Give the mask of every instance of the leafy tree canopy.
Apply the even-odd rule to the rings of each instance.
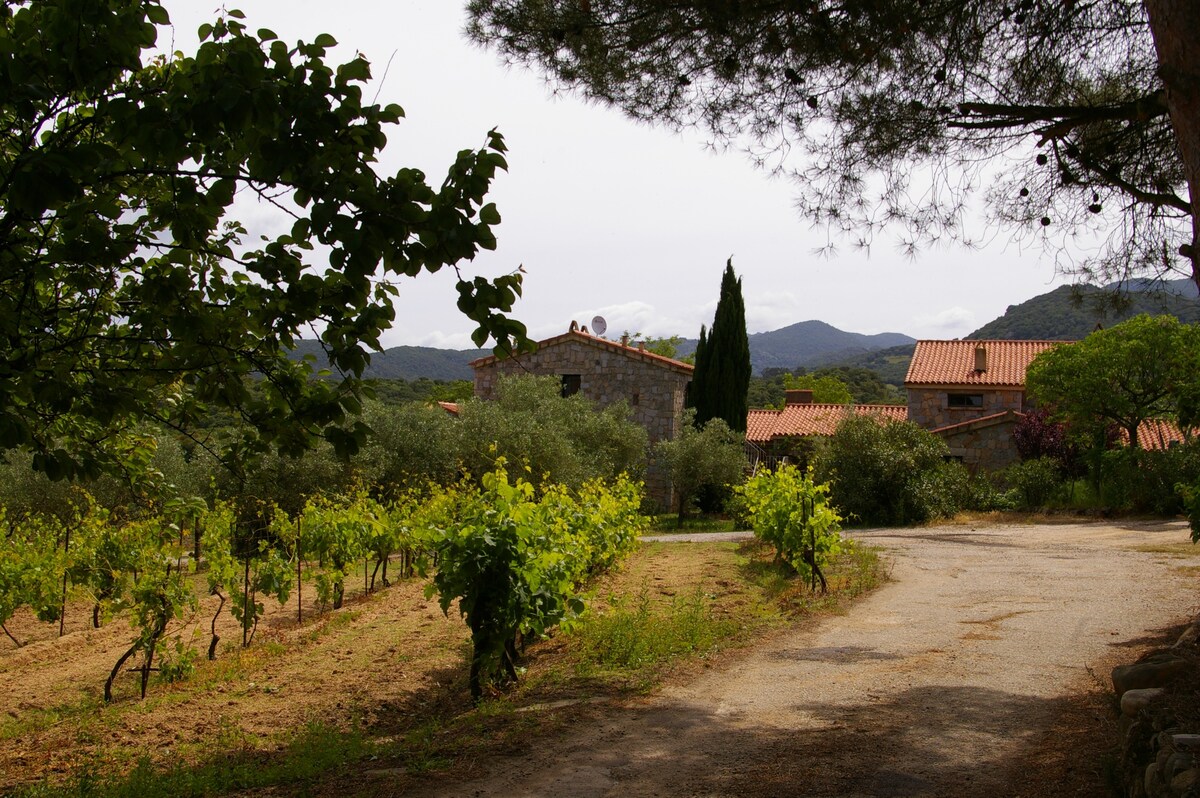
[[[503,140],[493,131],[482,150],[462,150],[437,189],[415,168],[381,177],[374,164],[386,141],[384,126],[401,120],[401,107],[366,104],[361,93],[371,69],[362,56],[336,66],[325,61],[332,36],[289,45],[264,28],[253,32],[235,10],[200,28],[201,42],[193,55],[151,56],[169,18],[159,0],[0,0],[0,413],[0,450],[31,449],[36,467],[54,476],[85,476],[120,467],[140,441],[119,433],[148,418],[182,430],[213,409],[233,409],[239,434],[222,446],[225,455],[252,455],[270,446],[294,454],[325,436],[342,455],[357,449],[366,427],[339,423],[358,408],[359,377],[393,316],[394,279],[452,266],[496,245],[492,228],[501,218],[484,197],[497,170],[505,168]],[[491,280],[460,278],[458,307],[479,324],[473,339],[480,345],[491,335],[501,350],[526,344],[523,326],[506,316],[521,289],[519,274]],[[307,329],[317,331],[340,380],[310,381],[311,366],[283,355]],[[238,196],[279,212],[270,234],[252,237],[229,213]],[[251,376],[261,378],[261,390],[250,389]]]
[[[694,423],[694,411],[690,409],[686,412],[679,437],[656,444],[656,452],[666,467],[678,497],[679,523],[681,527],[688,503],[702,487],[707,486],[720,490],[740,483],[744,477],[747,463],[744,448],[744,434],[730,429],[723,419],[714,418],[699,426]]]
[[[1096,331],[1077,343],[1063,345],[1042,353],[1031,364],[1026,375],[1028,391],[1057,416],[1067,420],[1075,430],[1085,431],[1111,424],[1124,430],[1131,445],[1137,447],[1139,425],[1147,419],[1174,417],[1191,426],[1196,420],[1190,410],[1198,393],[1196,365],[1200,360],[1200,328],[1181,324],[1174,317],[1141,315],[1109,329]]]
[[[630,334],[626,332],[621,338],[628,341],[630,345],[644,348],[647,352],[678,360],[685,363],[694,364],[694,354],[679,357],[679,348],[684,342],[682,336],[675,335],[664,337],[645,336],[640,332]]]
[[[825,404],[850,404],[853,400],[850,390],[846,383],[834,376],[828,374],[822,375],[807,374],[799,376],[787,375],[784,379],[785,390],[811,390],[813,394],[813,402]]]
[[[765,369],[761,377],[751,377],[749,391],[749,402],[751,407],[760,408],[772,407],[781,408],[785,401],[785,391],[790,388],[814,389],[814,401],[819,402],[871,404],[905,404],[906,398],[902,390],[895,386],[885,383],[875,371],[867,368],[852,366],[831,366],[808,371],[800,366],[791,371],[777,368]],[[815,387],[818,383],[831,389],[829,392]]]
[[[796,176],[802,213],[868,244],[881,225],[898,223],[905,247],[913,248],[944,235],[968,237],[962,221],[970,194],[983,187],[994,218],[1059,242],[1086,228],[1107,242],[1078,269],[1120,276],[1177,268],[1197,280],[1200,179],[1200,53],[1194,34],[1200,27],[1200,5],[1191,0],[814,0],[782,3],[764,0],[471,0],[468,33],[514,62],[541,67],[559,85],[617,107],[636,120],[705,128],[719,141],[746,144],[759,163]]]

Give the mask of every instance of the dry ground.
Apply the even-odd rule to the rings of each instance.
[[[71,609],[66,637],[25,617],[13,627],[25,648],[0,643],[0,790],[89,768],[94,772],[122,769],[143,754],[161,763],[203,760],[215,751],[268,751],[312,721],[361,730],[382,746],[380,759],[330,774],[302,791],[321,795],[726,796],[1104,795],[1103,756],[1112,744],[1114,719],[1105,677],[1109,669],[1170,635],[1169,627],[1195,613],[1200,555],[1187,541],[1186,525],[1172,523],[949,527],[861,532],[857,536],[891,551],[894,580],[841,615],[782,627],[764,621],[750,650],[727,650],[666,672],[666,686],[643,695],[636,686],[572,674],[563,637],[534,649],[525,683],[507,702],[473,711],[465,697],[466,630],[457,618],[446,619],[414,580],[351,603],[344,611],[295,621],[295,602],[271,613],[250,650],[236,649],[237,627],[225,616],[221,657],[179,685],[152,685],[149,700],[138,702],[134,677],[122,677],[114,706],[100,706],[99,688],[130,635],[123,621],[91,631],[86,606]],[[648,592],[658,601],[699,588],[730,616],[757,617],[763,597],[741,581],[735,542],[653,546],[596,590],[599,604],[610,594]],[[208,608],[177,631],[207,647]]]

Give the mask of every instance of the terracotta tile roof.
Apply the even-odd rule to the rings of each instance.
[[[907,421],[907,407],[903,405],[883,405],[801,404],[787,406],[783,410],[753,409],[748,412],[746,440],[757,443],[765,443],[776,437],[820,435],[825,436],[832,435],[838,426],[849,414],[871,416],[876,416],[882,419]]]
[[[904,385],[1005,386],[1024,387],[1026,368],[1038,354],[1065,342],[1060,341],[986,340],[925,340],[917,342]],[[975,349],[981,346],[987,353],[987,367],[986,371],[976,371]]]
[[[571,330],[560,335],[538,342],[538,349],[549,347],[571,340],[579,341],[592,346],[664,366],[682,373],[690,374],[695,370],[692,365],[647,351],[638,347],[630,346],[576,330]],[[471,361],[469,365],[474,368],[490,365],[499,360],[494,354]],[[514,357],[519,361],[521,354]]]
[[[1183,432],[1176,423],[1165,419],[1152,419],[1142,422],[1138,429],[1139,446],[1145,450],[1163,450],[1169,448],[1172,443],[1183,443],[1186,439]]]
[[[441,409],[454,416],[458,416],[459,412],[459,408],[458,403],[442,401],[438,401],[437,404]]]

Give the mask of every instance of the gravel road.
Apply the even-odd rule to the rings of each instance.
[[[490,763],[486,777],[465,784],[426,784],[413,795],[632,798],[639,796],[1006,796],[1018,791],[1049,796],[1072,794],[1051,782],[1030,792],[1028,764],[1062,713],[1063,701],[1091,689],[1151,634],[1196,613],[1200,550],[1179,547],[1189,539],[1186,525],[1178,522],[938,528],[860,531],[852,536],[887,549],[893,565],[892,581],[841,616],[829,618],[809,630],[781,635],[722,670],[712,669],[685,686],[673,687],[641,703],[603,711],[597,723],[531,755]]]

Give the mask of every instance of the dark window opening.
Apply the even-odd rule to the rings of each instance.
[[[640,402],[640,395],[639,391],[632,391],[631,406],[638,406]]]
[[[581,388],[581,375],[577,374],[563,374],[561,377],[561,396],[564,398],[571,396],[579,392]]]
[[[948,394],[947,400],[948,400],[947,406],[951,408],[983,408],[983,394]]]

